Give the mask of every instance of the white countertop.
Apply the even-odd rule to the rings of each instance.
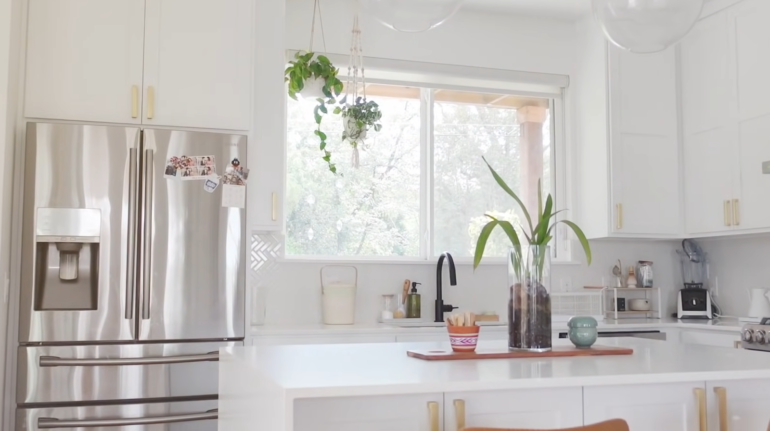
[[[285,399],[469,391],[536,388],[683,382],[693,381],[770,378],[770,353],[673,343],[642,339],[612,338],[601,339],[599,344],[630,347],[634,349],[634,355],[589,357],[439,361],[428,361],[407,357],[406,350],[449,349],[448,343],[405,343],[313,345],[226,348],[221,351],[221,365],[236,362],[242,367],[239,376],[246,370],[259,375],[260,381],[279,390]],[[479,349],[505,349],[506,343],[502,341],[480,342]],[[567,340],[554,340],[554,345],[569,344]]]
[[[370,324],[336,325],[313,324],[309,325],[276,325],[252,326],[252,334],[256,336],[288,336],[311,335],[376,334],[403,334],[436,333],[445,331],[444,327],[397,327],[379,323]],[[662,319],[634,319],[612,320],[606,319],[599,322],[598,329],[606,331],[655,330],[672,329],[698,329],[731,332],[739,332],[743,324],[736,319],[717,319],[710,321],[682,321],[672,318]],[[481,331],[507,331],[507,326],[504,324],[499,326],[484,326]],[[554,332],[567,331],[566,322],[554,322],[553,326]]]

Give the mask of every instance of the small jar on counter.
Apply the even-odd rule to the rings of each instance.
[[[653,288],[653,261],[638,261],[637,272],[638,286],[644,288]]]

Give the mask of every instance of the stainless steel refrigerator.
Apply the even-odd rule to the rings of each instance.
[[[246,160],[246,137],[239,135],[87,125],[28,123],[23,188],[22,256],[17,386],[17,429],[162,430],[216,430],[218,348],[243,344],[246,252],[245,215],[245,185],[248,172],[240,162]]]

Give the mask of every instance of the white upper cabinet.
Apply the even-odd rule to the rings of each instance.
[[[735,128],[731,127],[734,101],[729,90],[731,81],[729,67],[728,20],[724,12],[706,18],[699,22],[681,44],[681,59],[684,153],[686,228],[688,233],[699,234],[723,231],[732,227],[733,202],[737,190],[734,174],[737,161],[735,149],[737,137]]]
[[[699,235],[735,233],[770,229],[770,200],[766,197],[770,186],[770,176],[762,174],[762,162],[770,159],[770,91],[770,54],[765,47],[770,37],[770,2],[763,0],[747,0],[701,20],[681,44],[681,69],[684,151],[684,171],[686,230],[688,234]]]
[[[770,161],[770,70],[770,52],[767,45],[770,40],[770,3],[766,0],[747,0],[732,9],[729,14],[731,43],[734,48],[734,74],[737,79],[737,91],[736,104],[739,133],[736,141],[741,144],[738,150],[740,191],[734,223],[738,229],[765,229],[770,227],[770,175],[762,175],[762,161]]]
[[[677,237],[682,234],[679,128],[677,97],[676,51],[672,48],[658,54],[644,55],[628,53],[608,44],[593,20],[589,18],[578,24],[578,69],[572,84],[575,103],[579,179],[577,183],[581,226],[590,238],[614,237],[663,238]]]
[[[146,0],[145,53],[144,74],[145,94],[155,96],[144,104],[144,123],[183,127],[196,127],[235,130],[248,130],[250,125],[252,38],[251,23],[253,19],[252,0]]]
[[[26,81],[26,117],[39,118],[233,130],[250,130],[251,108],[253,0],[30,0]]]
[[[676,53],[674,49],[669,49],[661,53],[642,55],[626,52],[610,45],[609,61],[610,65],[610,122],[611,184],[614,207],[614,222],[611,227],[613,232],[621,234],[660,235],[676,236],[682,229],[681,223],[680,174],[678,134]]]
[[[26,70],[25,117],[136,124],[140,122],[144,28],[144,0],[29,0]]]

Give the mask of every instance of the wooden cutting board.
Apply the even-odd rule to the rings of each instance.
[[[579,349],[573,346],[564,346],[554,347],[550,352],[510,351],[506,349],[478,349],[474,352],[454,352],[450,349],[446,350],[411,350],[407,351],[407,355],[414,358],[431,361],[450,360],[466,360],[499,359],[540,358],[592,356],[629,355],[633,354],[633,349],[620,347],[600,346],[595,345],[587,349]]]

